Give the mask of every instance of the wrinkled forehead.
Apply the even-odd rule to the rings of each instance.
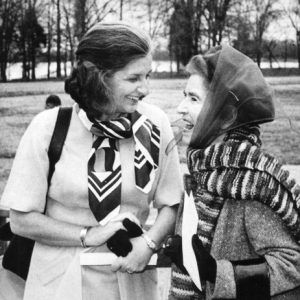
[[[195,74],[191,74],[186,84],[185,92],[188,94],[190,93],[199,95],[200,97],[204,97],[202,96],[207,93],[209,84],[206,78],[200,74],[194,73]]]

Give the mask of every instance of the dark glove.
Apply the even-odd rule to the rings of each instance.
[[[143,233],[143,231],[141,227],[134,222],[127,218],[125,218],[122,223],[123,223],[123,225],[126,229],[128,233],[129,238],[134,238],[142,235]]]
[[[171,261],[184,273],[188,273],[183,265],[182,245],[182,240],[181,236],[177,235],[175,235],[168,238],[163,250],[163,254],[171,259]]]
[[[196,257],[200,279],[203,280],[209,281],[213,283],[215,283],[216,277],[217,265],[216,261],[209,253],[204,247],[201,241],[195,233],[192,238],[192,246]]]
[[[140,236],[143,232],[141,228],[138,225],[127,218],[126,218],[122,221],[123,225],[127,230],[121,229],[116,232],[112,237],[108,239],[107,243],[107,247],[114,253],[118,256],[126,257],[128,254],[132,249],[132,245],[130,241],[130,238],[132,238]]]
[[[236,261],[231,261],[233,266],[235,282],[236,282],[236,300],[249,300],[253,299],[258,300],[267,300],[271,299],[270,292],[270,285],[269,270],[268,265],[264,257],[260,257],[260,258],[244,260]]]

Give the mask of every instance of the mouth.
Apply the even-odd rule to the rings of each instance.
[[[140,101],[142,98],[143,97],[133,96],[127,96],[127,100],[128,98],[132,103],[133,104],[137,104],[139,100]]]
[[[193,129],[194,128],[194,124],[193,124],[189,121],[185,119],[182,120],[185,122],[184,131],[189,131]]]

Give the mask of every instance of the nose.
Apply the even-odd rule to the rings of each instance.
[[[185,97],[178,106],[177,109],[177,113],[182,114],[186,114],[187,112],[187,102]]]
[[[139,85],[137,89],[140,94],[144,96],[145,96],[149,94],[149,83],[148,79],[143,79],[145,80],[141,80]]]

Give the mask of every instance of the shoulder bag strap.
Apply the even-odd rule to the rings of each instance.
[[[50,143],[48,151],[49,162],[48,185],[49,187],[51,180],[51,179],[55,169],[55,165],[58,161],[60,158],[69,127],[72,114],[72,107],[60,107],[58,113],[57,118],[52,137]]]

